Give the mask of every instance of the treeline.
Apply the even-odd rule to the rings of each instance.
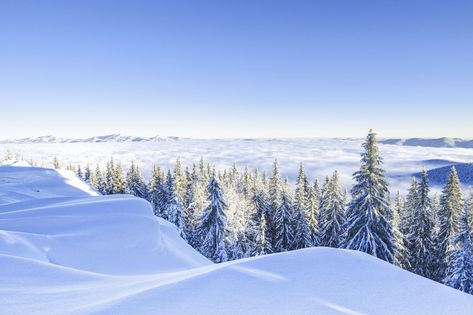
[[[472,226],[473,200],[464,200],[456,170],[452,168],[449,178],[439,198],[431,198],[427,175],[425,171],[419,180],[414,178],[405,199],[399,193],[392,199],[382,167],[382,159],[379,155],[375,133],[370,131],[363,146],[360,169],[353,176],[355,183],[348,195],[341,189],[337,172],[326,178],[320,186],[318,181],[310,182],[301,163],[294,190],[287,180],[281,178],[277,160],[270,175],[246,169],[241,171],[234,167],[219,172],[202,160],[199,164],[184,168],[178,158],[174,170],[165,170],[155,165],[149,182],[144,180],[137,165],[133,162],[125,173],[118,161],[111,159],[104,169],[97,166],[93,169],[88,165],[84,168],[67,166],[102,194],[129,193],[148,200],[153,207],[155,214],[175,224],[181,236],[192,246],[214,262],[220,262],[247,257],[317,246],[352,249],[362,251],[420,275],[469,293],[473,295],[473,237]],[[59,161],[54,159],[55,167],[60,167]]]

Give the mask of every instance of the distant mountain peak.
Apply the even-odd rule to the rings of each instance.
[[[120,142],[147,142],[170,141],[176,141],[182,139],[178,137],[165,137],[159,136],[145,137],[133,136],[118,134],[111,134],[107,135],[96,136],[87,138],[66,138],[58,137],[50,135],[38,136],[23,138],[10,139],[0,140],[0,144],[20,144],[43,143],[97,143]]]

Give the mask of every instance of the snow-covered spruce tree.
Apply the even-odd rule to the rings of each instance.
[[[200,248],[201,253],[208,258],[217,263],[227,261],[228,259],[228,246],[227,239],[229,231],[228,230],[225,211],[227,207],[224,199],[222,190],[214,174],[213,174],[208,185],[208,198],[209,204],[202,212],[196,232],[199,234],[202,241]]]
[[[360,170],[354,173],[353,177],[356,183],[351,190],[352,199],[348,206],[345,238],[346,242],[346,248],[365,252],[384,260],[393,263],[396,249],[395,246],[395,239],[391,223],[387,218],[390,214],[388,199],[389,193],[384,175],[384,170],[380,167],[382,163],[382,159],[379,155],[376,137],[375,133],[371,129],[363,145],[364,151],[361,156],[361,166]]]
[[[308,208],[309,204],[308,195],[310,195],[310,191],[308,194],[308,183],[307,179],[302,162],[300,165],[298,179],[297,177],[296,188],[294,197],[293,218],[293,226],[294,238],[292,243],[290,249],[299,249],[313,246],[312,245],[312,238],[311,231],[309,225],[309,210]]]
[[[273,253],[272,243],[272,239],[268,232],[270,228],[269,223],[270,204],[268,203],[266,194],[264,190],[259,190],[255,189],[253,193],[252,204],[253,209],[251,219],[248,225],[247,237],[252,243],[252,249],[251,256],[255,256]]]
[[[79,165],[78,164],[76,171],[76,176],[82,180],[84,179],[84,178],[81,166]]]
[[[176,160],[174,171],[174,185],[175,185],[174,189],[176,194],[182,203],[184,203],[186,191],[186,177],[184,172],[182,168],[181,159],[179,156]]]
[[[97,164],[94,175],[94,180],[91,182],[93,186],[99,193],[103,194],[107,194],[107,184],[106,179],[103,174],[99,166]]]
[[[311,233],[312,242],[313,246],[318,246],[320,242],[319,237],[318,226],[318,222],[317,220],[320,209],[320,190],[318,180],[316,179],[313,186],[310,190],[310,195],[308,196],[309,204],[309,226]]]
[[[114,165],[113,172],[112,189],[112,193],[115,194],[124,194],[126,191],[126,186],[123,171],[121,164],[122,163],[117,163]]]
[[[53,162],[53,166],[55,169],[59,169],[61,168],[59,160],[56,155],[55,157],[54,155]]]
[[[394,203],[394,207],[393,228],[396,240],[396,245],[397,251],[395,257],[395,264],[400,267],[406,269],[408,268],[408,264],[406,264],[406,253],[404,243],[404,237],[400,230],[400,218],[402,214],[403,210],[403,200],[399,191],[398,191],[396,195]]]
[[[160,194],[162,191],[162,187],[163,179],[160,167],[154,164],[152,172],[150,179],[148,183],[147,199],[151,204],[153,208],[154,213],[156,216],[160,216],[160,207],[159,209]]]
[[[235,165],[229,173],[229,175],[223,182],[222,186],[227,207],[226,212],[228,228],[229,232],[228,241],[230,245],[229,252],[229,259],[237,259],[245,257],[251,253],[246,235],[247,226],[249,219],[248,211],[250,200],[244,198],[242,188],[239,182],[240,177],[239,177]]]
[[[473,235],[471,217],[471,213],[472,209],[468,206],[465,206],[462,214],[460,215],[458,225],[458,231],[451,239],[451,248],[448,254],[448,266],[446,270],[446,276],[444,279],[444,283],[454,288],[473,295]]]
[[[423,170],[421,180],[418,186],[417,201],[409,222],[410,223],[407,229],[407,233],[405,237],[405,245],[407,258],[409,262],[409,270],[415,273],[428,278],[432,278],[434,274],[435,237],[434,230],[435,224],[429,196],[429,189],[427,173]]]
[[[335,171],[331,179],[325,181],[321,203],[321,207],[319,211],[318,221],[319,241],[319,246],[322,246],[338,248],[344,244],[343,239],[345,232],[344,230],[346,222],[346,216],[344,199],[339,183],[338,172]]]
[[[166,187],[165,191],[166,195],[165,212],[167,216],[168,221],[172,223],[176,226],[179,233],[182,238],[186,240],[184,213],[182,204],[177,194],[176,196],[174,178],[169,170],[166,179]]]
[[[147,188],[140,171],[138,165],[137,165],[132,161],[126,177],[126,192],[130,194],[134,195],[140,198],[146,198],[147,190]]]
[[[270,209],[269,218],[269,223],[270,229],[266,232],[268,232],[273,241],[272,240],[273,249],[277,251],[274,237],[276,233],[275,230],[275,215],[277,210],[281,204],[283,189],[282,185],[283,185],[280,175],[279,167],[277,159],[275,160],[273,166],[273,172],[271,177],[268,182],[268,189]]]
[[[290,250],[292,245],[294,236],[293,229],[294,224],[293,223],[294,214],[293,205],[291,201],[290,196],[287,195],[287,192],[284,188],[281,195],[281,201],[278,207],[274,210],[272,214],[273,244],[273,248],[274,252],[281,252]]]
[[[416,207],[418,199],[418,186],[417,179],[413,176],[409,190],[402,208],[399,219],[399,230],[403,236],[405,238],[409,232],[411,226],[412,216]]]
[[[438,233],[436,239],[437,252],[435,256],[437,261],[434,280],[441,281],[445,278],[447,265],[447,254],[450,241],[452,236],[459,232],[458,222],[459,222],[458,218],[463,211],[464,205],[460,184],[455,167],[452,167],[448,180],[442,191],[437,215],[438,221]]]
[[[91,164],[87,163],[85,168],[84,171],[83,179],[85,182],[90,184],[91,182],[92,171],[91,170],[90,165]]]
[[[186,185],[185,198],[183,206],[184,208],[185,231],[189,245],[190,243],[194,247],[196,246],[195,233],[195,228],[196,224],[194,195],[195,187],[198,183],[197,182],[197,177],[196,173],[191,173],[186,166],[185,174],[186,178]]]

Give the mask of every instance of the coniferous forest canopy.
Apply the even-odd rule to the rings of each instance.
[[[126,171],[118,160],[110,159],[104,169],[88,164],[84,166],[67,165],[67,169],[75,171],[77,175],[104,195],[129,193],[151,202],[155,215],[174,223],[182,238],[212,261],[219,262],[316,246],[353,249],[370,254],[402,268],[473,295],[473,198],[462,191],[456,171],[453,167],[440,195],[431,195],[427,174],[424,170],[420,179],[413,178],[408,192],[390,192],[382,167],[383,159],[379,154],[375,132],[370,131],[363,145],[359,170],[353,174],[354,183],[349,192],[341,188],[338,171],[320,181],[311,182],[301,162],[294,188],[287,179],[281,178],[277,159],[271,172],[236,168],[217,170],[202,159],[196,164],[184,167],[178,157],[174,169],[166,171],[155,164],[151,177],[146,182],[137,164],[132,163]],[[54,157],[53,166],[61,169],[60,159]]]

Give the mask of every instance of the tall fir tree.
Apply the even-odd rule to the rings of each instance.
[[[428,278],[432,278],[435,270],[434,264],[435,244],[435,239],[434,229],[435,225],[429,192],[427,172],[423,170],[417,193],[417,199],[410,219],[405,238],[406,253],[409,264],[409,270],[415,273]]]
[[[290,250],[293,242],[294,233],[293,232],[293,219],[294,215],[293,206],[290,198],[285,191],[283,191],[280,204],[273,212],[272,215],[273,225],[272,223],[273,243],[273,250],[276,252],[281,252]]]
[[[140,198],[146,198],[147,196],[147,189],[146,185],[142,176],[138,165],[137,165],[132,161],[126,177],[126,192],[130,194],[134,195]]]
[[[165,212],[167,216],[167,220],[172,223],[176,226],[179,233],[182,238],[186,239],[185,228],[185,222],[183,206],[180,199],[177,195],[175,189],[175,185],[174,178],[169,170],[166,179],[166,186],[165,191],[166,195],[165,206]]]
[[[342,195],[339,181],[338,172],[335,172],[330,180],[327,179],[324,185],[323,198],[321,201],[321,206],[318,217],[319,245],[322,246],[338,248],[344,244],[343,239],[345,233],[346,215],[343,193]]]
[[[152,173],[147,186],[148,188],[147,195],[147,199],[151,204],[153,208],[155,215],[158,215],[159,185],[161,181],[162,181],[160,168],[156,164],[154,165],[153,166]]]
[[[361,156],[361,166],[360,170],[354,173],[353,177],[356,183],[351,191],[352,196],[352,200],[349,204],[347,213],[346,236],[346,248],[362,251],[392,263],[394,261],[395,249],[395,239],[391,223],[388,219],[391,212],[388,201],[389,192],[385,178],[384,171],[381,167],[382,159],[379,155],[376,137],[375,133],[371,129],[363,145],[364,151]]]
[[[294,193],[293,220],[293,227],[294,237],[291,245],[291,249],[299,249],[312,246],[312,237],[309,222],[309,202],[310,192],[308,192],[309,187],[307,177],[304,168],[303,163],[300,163],[299,173],[297,178],[295,194]]]
[[[471,213],[472,209],[467,205],[459,218],[458,227],[458,232],[451,238],[451,248],[448,254],[448,266],[446,270],[446,275],[444,279],[445,284],[469,294],[473,294],[473,235],[471,217]]]
[[[184,171],[182,167],[181,159],[179,156],[176,160],[174,171],[174,189],[176,194],[182,203],[184,203],[186,191],[186,179]]]
[[[84,168],[84,173],[83,178],[85,182],[90,184],[91,183],[91,179],[92,175],[93,174],[89,163],[87,163],[85,169]]]
[[[438,221],[438,232],[436,240],[437,251],[435,257],[437,261],[437,267],[434,278],[435,280],[440,281],[445,278],[446,274],[448,249],[452,236],[459,232],[458,219],[463,210],[464,206],[460,184],[455,167],[452,167],[448,180],[442,191],[437,215]]]
[[[399,191],[398,191],[395,198],[394,207],[393,228],[396,240],[396,245],[397,251],[395,257],[395,264],[400,267],[405,269],[409,266],[406,262],[406,253],[404,243],[404,238],[402,233],[400,230],[400,222],[403,211],[403,200]]]
[[[281,204],[282,200],[283,188],[283,183],[280,176],[279,165],[277,160],[275,160],[273,166],[273,170],[271,178],[268,181],[268,191],[270,208],[269,219],[269,227],[270,225],[269,233],[273,239],[272,243],[273,245],[273,249],[276,250],[275,242],[274,238],[276,235],[276,218],[275,218],[277,210]]]
[[[213,174],[208,185],[208,199],[209,205],[202,211],[202,215],[199,221],[197,232],[201,240],[200,250],[202,254],[216,263],[223,262],[228,260],[228,245],[227,238],[229,233],[227,223],[225,211],[227,207],[226,203],[223,197],[223,193],[219,183]]]
[[[310,196],[308,197],[309,203],[309,225],[311,233],[312,241],[313,246],[318,246],[320,243],[318,228],[318,223],[317,219],[320,211],[320,192],[319,183],[317,179],[316,179],[310,191]]]

